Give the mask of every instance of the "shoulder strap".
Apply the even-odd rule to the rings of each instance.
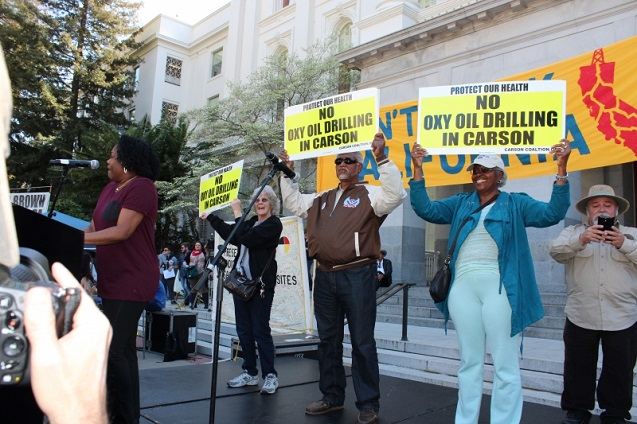
[[[495,201],[499,197],[499,192],[498,192],[488,200],[488,201],[481,205],[465,218],[459,227],[456,233],[453,243],[449,249],[447,257],[445,259],[445,264],[449,264],[451,260],[452,255],[455,249],[456,243],[461,229],[469,220],[471,216],[475,213],[480,211],[487,206]]]
[[[265,272],[268,268],[276,252],[276,247],[272,252],[260,276],[260,279],[262,279],[262,277]]]

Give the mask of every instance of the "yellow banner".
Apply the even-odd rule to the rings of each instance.
[[[430,155],[442,154],[521,153],[548,153],[555,142],[563,137],[564,117],[565,107],[564,103],[566,86],[565,81],[520,81],[420,88],[419,94],[419,109],[418,142],[427,149]]]
[[[376,133],[378,128],[378,89],[372,88],[343,94],[299,105],[292,106],[285,109],[285,136],[284,147],[292,160],[369,149]]]
[[[566,136],[571,142],[572,152],[568,165],[569,172],[636,161],[637,151],[637,63],[634,59],[634,53],[637,49],[637,36],[573,58],[504,79],[508,81],[539,80],[566,80],[566,106],[565,129]],[[418,123],[417,100],[381,107],[379,125],[387,140],[388,154],[402,172],[405,187],[413,174],[409,152],[411,147],[416,140]],[[472,154],[431,156],[425,158],[424,171],[428,187],[470,183],[470,178],[465,169],[471,163]],[[556,166],[550,154],[522,154],[502,155],[510,180],[556,173]],[[317,187],[319,191],[335,187],[338,183],[332,158],[324,157],[318,159]],[[378,171],[371,151],[365,151],[361,178],[377,185]]]
[[[200,179],[199,204],[199,215],[221,209],[227,205],[238,196],[243,166],[243,159],[231,165],[216,170],[204,175]]]

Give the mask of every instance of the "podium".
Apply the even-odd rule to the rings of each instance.
[[[61,262],[79,281],[82,277],[82,260],[84,249],[84,232],[13,203],[13,211],[16,230],[19,246],[29,248],[37,251],[46,257],[50,265],[56,262]]]

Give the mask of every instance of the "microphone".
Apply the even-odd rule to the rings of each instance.
[[[284,173],[286,177],[291,178],[289,179],[294,179],[296,175],[294,171],[290,169],[287,165],[280,161],[278,157],[271,152],[267,151],[265,154],[267,158],[273,164],[274,168]]]
[[[53,159],[49,161],[49,165],[56,165],[69,167],[73,168],[77,167],[81,167],[93,169],[99,169],[99,162],[96,160],[83,160],[61,159]]]

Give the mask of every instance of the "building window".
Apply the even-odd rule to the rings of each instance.
[[[211,78],[221,74],[222,68],[223,48],[220,48],[212,53],[211,67],[211,71],[210,76]]]
[[[163,101],[165,102],[162,102],[162,120],[168,121],[174,123],[177,121],[178,110],[178,106],[179,105],[168,102]]]
[[[134,89],[137,90],[139,84],[140,74],[140,70],[139,66],[134,68]]]
[[[215,95],[207,99],[207,105],[210,107],[214,106],[219,104],[219,95]]]
[[[349,22],[342,27],[338,34],[338,48],[339,52],[346,50],[352,47],[352,35],[351,31],[353,23]]]
[[[293,2],[290,0],[274,0],[274,11],[276,12],[290,5]]]
[[[168,56],[166,59],[165,82],[172,83],[170,84],[180,85],[181,76],[182,68],[183,61],[178,59],[173,58]]]

